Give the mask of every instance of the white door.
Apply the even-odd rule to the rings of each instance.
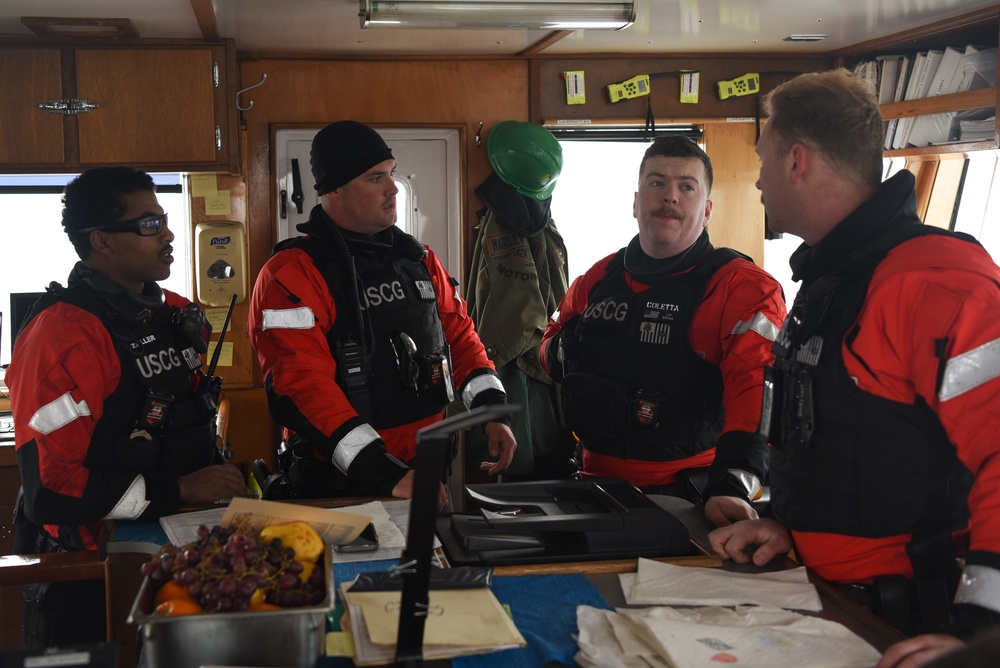
[[[451,276],[461,276],[461,222],[459,133],[453,129],[436,129],[376,128],[389,146],[397,163],[395,179],[400,191],[397,197],[398,226],[429,246],[439,256]],[[308,219],[309,212],[318,202],[309,163],[309,151],[313,137],[321,127],[305,129],[285,129],[277,131],[274,154],[278,206],[275,215],[278,241],[301,234],[294,227]],[[300,214],[291,198],[294,190],[293,161],[298,162],[299,188],[303,196]]]

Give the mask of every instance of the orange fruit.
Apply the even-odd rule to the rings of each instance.
[[[182,585],[172,580],[168,580],[159,589],[155,598],[155,604],[159,605],[169,600],[176,599],[185,600],[194,602],[193,597],[189,594],[187,585]]]
[[[259,611],[278,610],[282,610],[282,607],[274,604],[263,602],[256,603],[251,603],[246,609],[249,611]]]
[[[169,599],[156,606],[154,610],[155,613],[167,616],[173,616],[197,614],[203,612],[202,607],[192,599],[188,600],[178,598],[176,599]]]

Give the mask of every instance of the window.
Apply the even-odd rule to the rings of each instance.
[[[564,163],[552,200],[551,214],[567,246],[570,281],[582,274],[600,259],[626,245],[637,233],[637,224],[632,214],[632,204],[637,185],[639,163],[649,143],[641,141],[585,141],[561,140]],[[1000,256],[1000,150],[924,157],[925,167],[933,166],[933,180],[926,219],[927,223],[968,233],[979,240],[996,261]],[[782,238],[764,241],[764,268],[782,284],[789,306],[793,301],[800,284],[792,281],[788,258],[802,242],[798,237],[786,234]],[[908,166],[906,157],[893,157],[884,159],[883,179],[887,179]]]
[[[625,246],[638,232],[637,222],[632,214],[632,207],[638,184],[639,166],[643,155],[649,144],[644,142],[577,141],[560,141],[563,151],[563,168],[552,197],[551,215],[567,247],[569,281],[582,274],[599,260]]]
[[[0,360],[4,365],[9,362],[11,353],[10,340],[18,324],[9,321],[10,293],[41,292],[52,280],[64,285],[71,270],[79,259],[61,227],[62,189],[76,175],[20,175],[0,177],[0,244],[8,261],[0,263],[0,310],[4,315],[0,345]],[[192,245],[188,195],[184,178],[179,174],[153,174],[159,203],[170,216],[170,228],[176,237],[173,243],[175,261],[169,278],[159,285],[192,299]]]

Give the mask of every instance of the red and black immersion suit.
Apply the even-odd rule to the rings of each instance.
[[[683,258],[649,279],[637,274],[628,253],[640,253],[637,242],[597,265],[573,285],[545,334],[542,347],[545,365],[561,383],[561,398],[567,425],[579,437],[583,450],[583,474],[622,477],[643,489],[691,494],[694,490],[671,488],[680,472],[714,464],[717,443],[723,454],[711,476],[716,492],[750,499],[747,486],[728,484],[727,472],[738,471],[762,482],[768,465],[766,436],[759,432],[761,393],[738,389],[748,378],[763,378],[763,370],[771,358],[769,348],[784,312],[780,288],[773,279],[732,249],[713,249],[705,233]]]
[[[204,352],[204,339],[195,343],[184,325],[188,308],[197,308],[185,299],[149,283],[141,296],[131,292],[81,264],[76,265],[65,289],[54,282],[34,307],[18,339],[6,379],[11,392],[23,503],[18,514],[16,548],[23,553],[95,549],[105,520],[153,519],[176,511],[179,495],[177,477],[212,463],[217,454],[214,433],[214,404],[218,391],[198,370],[202,363],[195,346]],[[54,638],[71,639],[74,627],[83,625],[75,607],[65,607],[87,583],[60,583],[49,588],[37,585],[29,594],[28,616],[44,611],[49,635],[35,640],[44,643]],[[94,593],[103,606],[103,583],[96,584]]]
[[[318,206],[308,222],[298,228],[309,235],[280,243],[257,279],[248,327],[265,375],[265,387],[272,416],[285,428],[291,451],[282,463],[302,495],[361,494],[388,494],[407,470],[403,463],[415,457],[416,431],[439,420],[450,400],[461,398],[468,408],[504,401],[505,394],[452,282],[436,257],[415,239],[394,226],[372,236],[339,229]]]
[[[907,171],[883,185],[882,190],[813,248],[804,246],[791,259],[798,278],[804,282],[775,346],[775,414],[772,429],[770,512],[791,530],[801,559],[825,578],[852,585],[848,589],[905,632],[943,631],[965,636],[983,626],[1000,622],[1000,557],[993,546],[997,544],[997,520],[988,517],[1000,492],[982,486],[997,475],[977,462],[997,460],[996,423],[988,414],[969,413],[962,401],[980,401],[974,395],[997,397],[998,364],[983,355],[997,340],[980,345],[967,352],[968,341],[992,335],[974,322],[993,317],[1000,303],[1000,273],[974,240],[923,225],[914,214],[913,177]],[[982,418],[995,429],[988,437],[993,444],[968,442],[966,432]],[[972,524],[979,551],[966,552],[973,485],[980,485]],[[956,556],[966,556],[966,579],[956,599],[953,625],[948,612],[959,578]],[[977,314],[977,299],[992,292],[993,315]],[[971,312],[961,313],[964,301]]]

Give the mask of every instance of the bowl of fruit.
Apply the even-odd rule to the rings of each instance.
[[[181,546],[167,545],[142,566],[143,580],[127,621],[138,626],[147,668],[197,668],[204,665],[274,666],[312,668],[324,654],[327,612],[333,607],[335,598],[329,550],[315,530],[302,521],[258,527],[198,527],[198,539]]]

